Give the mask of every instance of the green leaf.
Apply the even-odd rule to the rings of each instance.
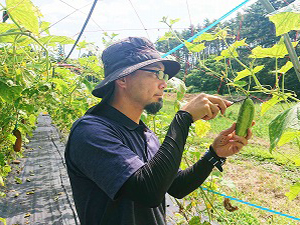
[[[214,58],[214,60],[219,61],[223,59],[225,57],[221,56],[218,56]]]
[[[69,86],[64,80],[57,78],[53,78],[48,81],[51,82],[52,82],[56,84],[56,87],[55,88],[63,93],[67,93],[68,89],[68,85]]]
[[[231,46],[236,48],[244,46],[248,46],[248,45],[245,41],[247,40],[245,39],[242,40],[234,42]]]
[[[2,34],[7,32],[11,30],[12,29],[18,29],[18,28],[15,24],[1,23],[0,24],[0,33]]]
[[[291,201],[295,199],[300,192],[300,183],[298,182],[296,183],[290,187],[290,191],[285,193],[285,194],[289,199]]]
[[[270,147],[270,153],[275,148],[279,141],[282,135],[287,128],[291,128],[300,130],[299,111],[300,113],[300,102],[293,107],[287,110],[280,114],[273,120],[271,122],[269,125],[269,129]]]
[[[0,81],[0,97],[5,101],[9,103],[13,103],[20,95],[23,89],[21,86],[10,86],[5,83],[4,83]]]
[[[0,186],[5,186],[4,181],[1,175],[0,176]]]
[[[199,216],[195,216],[189,221],[189,225],[201,225],[202,223],[201,222],[201,218]]]
[[[279,102],[283,100],[282,98],[275,95],[271,98],[271,99],[265,102],[264,101],[261,108],[261,112],[260,113],[262,117],[269,109],[270,109]]]
[[[217,39],[217,36],[210,33],[204,33],[202,34],[196,38],[194,40],[195,43],[203,41],[211,41]]]
[[[181,20],[179,19],[181,18],[177,18],[175,19],[170,19],[170,25],[172,25]]]
[[[181,80],[175,77],[173,77],[167,82],[169,87],[172,89],[173,89],[173,91],[177,93],[177,100],[179,100],[179,101],[183,98],[186,91],[186,87],[184,82]]]
[[[195,44],[185,41],[184,43],[186,47],[187,47],[189,51],[194,52],[200,52],[206,48],[204,43],[199,44]]]
[[[279,141],[277,144],[279,146],[281,146],[289,142],[298,137],[300,137],[300,131],[291,131],[287,132],[284,132]]]
[[[36,121],[36,116],[33,114],[31,114],[28,119],[29,119],[29,124],[33,126],[35,125]]]
[[[229,48],[224,50],[221,52],[221,56],[223,56],[223,58],[233,58],[238,57],[238,54],[235,48],[230,46]]]
[[[240,80],[226,84],[229,86],[239,87],[243,87],[247,85],[248,83],[245,81],[241,81]]]
[[[51,23],[49,22],[43,22],[45,21],[41,22],[40,27],[40,32],[44,32],[48,34],[49,36],[50,34],[49,27]]]
[[[7,137],[7,141],[8,140],[13,144],[15,144],[16,138],[13,134],[9,134]]]
[[[88,91],[92,92],[93,91],[93,87],[91,83],[85,78],[84,78],[82,82],[84,83],[88,90]]]
[[[299,30],[300,28],[300,6],[299,1],[294,1],[294,2],[273,12],[268,15],[270,20],[271,21],[275,24],[276,30],[276,35],[278,36],[288,32],[292,30]]]
[[[163,36],[160,38],[159,38],[158,42],[170,39],[174,38],[174,36],[172,32],[170,30],[169,32],[165,32],[164,36]]]
[[[57,43],[59,43],[63,45],[66,44],[73,44],[76,42],[73,39],[65,36],[59,36],[52,35],[44,37],[43,37],[39,39],[40,42],[47,45],[52,46],[56,46]]]
[[[279,42],[272,47],[270,48],[263,48],[260,46],[258,46],[253,49],[252,50],[252,54],[248,56],[250,57],[248,58],[264,58],[268,57],[275,58],[284,58],[288,53],[288,51],[284,43],[284,38],[282,37]],[[292,42],[293,47],[295,47],[298,43],[299,42]]]
[[[286,72],[292,68],[293,68],[293,63],[290,61],[288,61],[285,65],[280,68],[279,73],[285,74]]]
[[[0,221],[3,222],[4,225],[6,225],[6,219],[5,218],[1,218],[0,216]],[[5,194],[4,193],[4,195],[5,195]]]
[[[246,69],[243,70],[239,72],[237,72],[238,75],[235,79],[234,77],[234,81],[237,81],[241,79],[250,75],[252,75],[258,72],[264,68],[264,66],[257,66],[252,70],[253,74],[252,74],[250,70]]]
[[[80,49],[86,48],[86,47],[88,43],[88,41],[87,43],[84,39],[83,41],[78,43],[77,46],[77,50],[82,50]]]
[[[9,15],[21,26],[25,27],[28,30],[37,35],[39,34],[39,27],[37,11],[36,7],[34,6],[30,0],[21,0],[23,1],[17,0],[6,0],[6,3]]]
[[[289,12],[284,12],[282,13],[276,14],[269,17],[269,20],[273,22],[275,24],[276,30],[276,36],[279,36],[289,32],[289,31],[294,30],[300,30],[300,15],[299,13]]]
[[[300,158],[296,159],[293,160],[296,166],[300,166]]]

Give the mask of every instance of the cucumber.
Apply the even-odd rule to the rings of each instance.
[[[246,137],[248,128],[250,128],[254,117],[255,109],[253,101],[249,98],[248,98],[244,100],[239,110],[239,113],[236,125],[236,134],[239,136]]]

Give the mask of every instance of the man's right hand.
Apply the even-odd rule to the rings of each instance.
[[[228,107],[233,103],[217,96],[201,93],[194,98],[181,109],[188,112],[192,115],[192,117],[194,122],[197,120],[201,119],[206,120],[210,120],[216,117],[220,110],[222,114],[224,114],[227,107]]]

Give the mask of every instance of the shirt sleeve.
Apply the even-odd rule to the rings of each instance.
[[[127,179],[140,168],[145,164],[140,159],[131,149],[124,145],[118,131],[108,124],[95,118],[96,119],[90,119],[82,120],[77,126],[70,138],[70,149],[69,158],[73,168],[76,168],[76,171],[79,176],[85,176],[97,184],[97,186],[103,190],[111,199],[114,199],[117,192]]]

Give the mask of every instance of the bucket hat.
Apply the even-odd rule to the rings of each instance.
[[[162,58],[160,54],[156,49],[153,43],[146,38],[142,37],[128,37],[117,42],[113,44],[104,50],[102,54],[102,60],[104,67],[105,78],[98,84],[92,92],[93,95],[100,98],[104,98],[107,94],[111,92],[114,87],[114,81],[121,78],[126,76],[143,67],[151,64],[157,62],[162,62],[165,68],[164,72],[169,75],[170,78],[177,74],[180,69],[180,65],[177,61],[165,58]]]

